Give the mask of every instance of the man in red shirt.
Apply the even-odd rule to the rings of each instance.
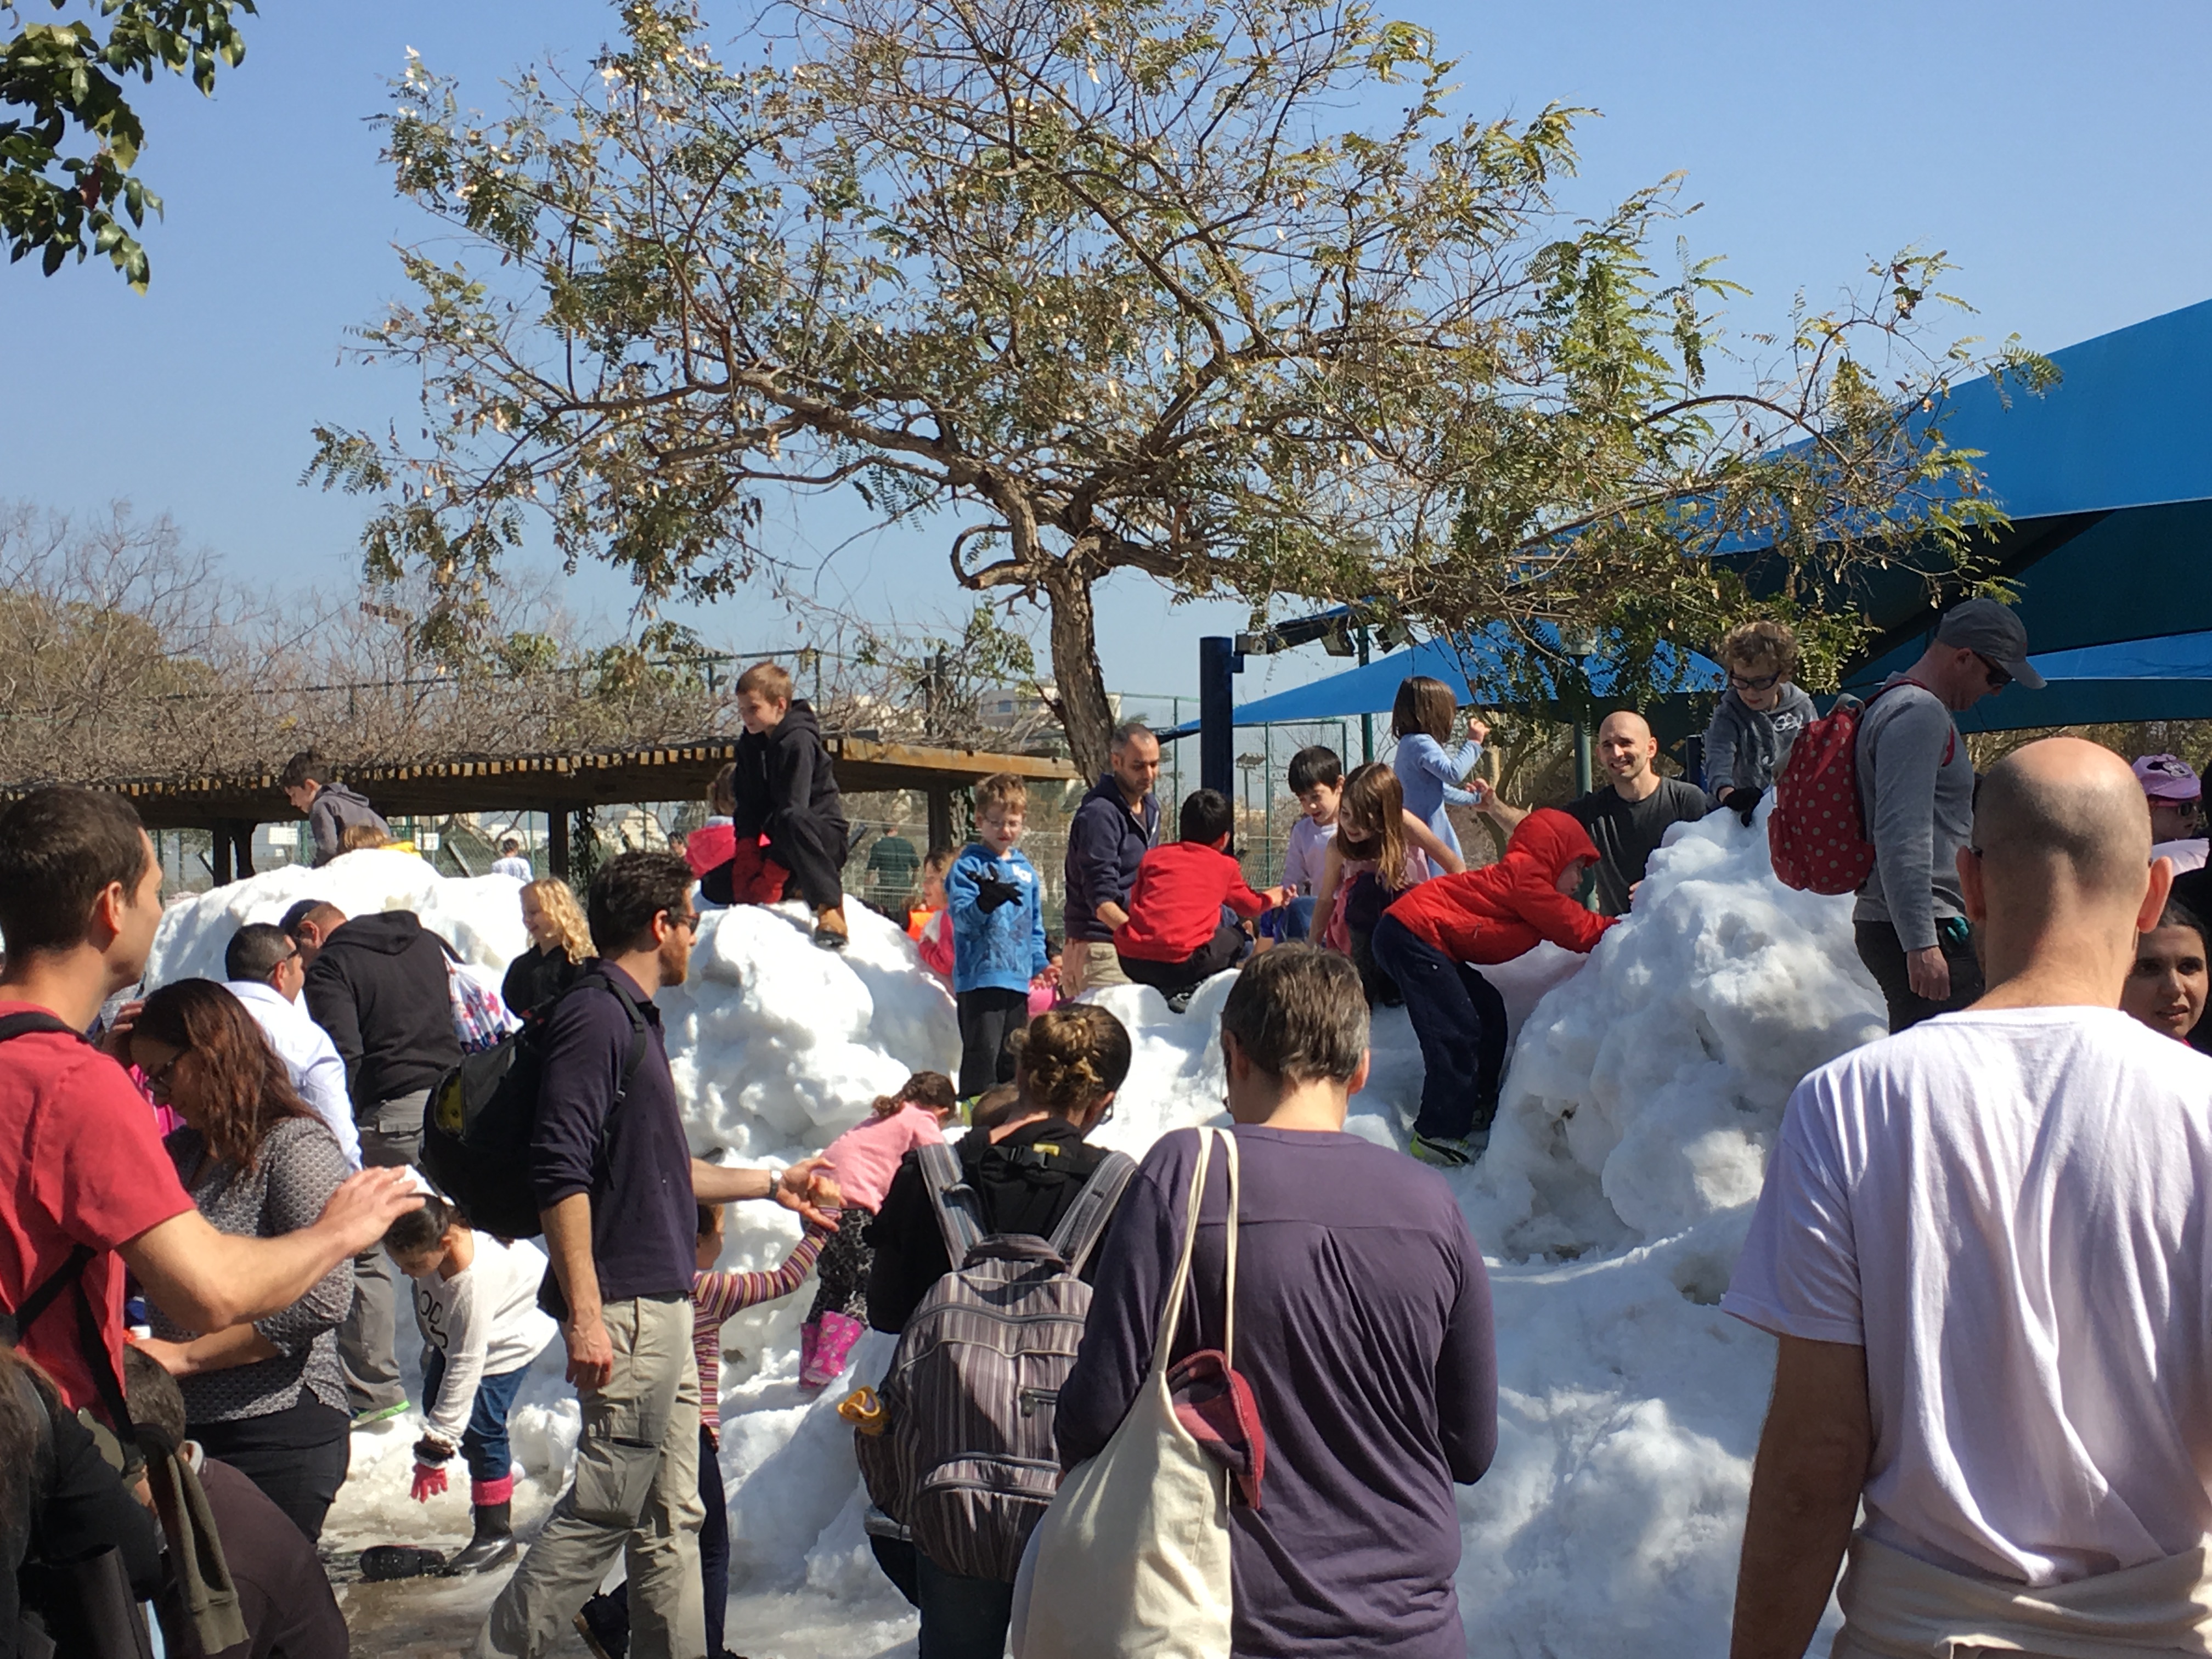
[[[1224,917],[1224,906],[1248,920],[1285,901],[1285,889],[1271,888],[1257,892],[1248,886],[1237,861],[1226,852],[1233,823],[1230,802],[1219,792],[1203,788],[1185,799],[1180,815],[1180,841],[1154,848],[1143,854],[1127,904],[1127,921],[1115,930],[1114,945],[1123,971],[1133,982],[1154,986],[1178,1009],[1203,981],[1237,964],[1249,946],[1241,927]]]
[[[160,1142],[151,1107],[113,1059],[81,1037],[108,997],[139,981],[161,915],[161,868],[133,808],[119,796],[72,787],[39,790],[0,812],[0,928],[7,951],[0,987],[0,1304],[17,1313],[18,1349],[47,1369],[72,1407],[101,1407],[112,1417],[119,1402],[125,1267],[163,1310],[188,1328],[210,1334],[286,1308],[332,1267],[380,1237],[389,1222],[420,1204],[403,1170],[368,1170],[340,1187],[314,1224],[278,1238],[249,1238],[218,1233],[194,1208]],[[82,1334],[87,1308],[99,1334],[95,1344]],[[127,1018],[109,1035],[112,1044],[128,1031]]]

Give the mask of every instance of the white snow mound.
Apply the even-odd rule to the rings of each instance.
[[[1492,1267],[1502,1389],[1500,1455],[1485,1480],[1459,1493],[1466,1547],[1458,1583],[1471,1650],[1521,1659],[1670,1659],[1723,1646],[1753,1450],[1771,1374],[1771,1341],[1717,1310],[1789,1091],[1805,1071],[1881,1031],[1880,1003],[1851,947],[1848,901],[1791,893],[1771,877],[1763,831],[1723,814],[1671,831],[1628,918],[1586,960],[1547,946],[1492,973],[1519,1033],[1490,1151],[1481,1165],[1450,1177]],[[709,913],[686,982],[659,997],[695,1150],[776,1164],[819,1150],[912,1068],[953,1069],[959,1048],[951,1000],[895,927],[852,903],[853,947],[841,957],[817,950],[799,907]],[[848,1430],[834,1414],[847,1383],[810,1395],[796,1388],[796,1331],[812,1285],[726,1326],[722,1460],[732,1516],[733,1615],[757,1654],[905,1653],[912,1621],[870,1559]],[[317,872],[276,872],[176,907],[156,944],[158,975],[220,971],[221,946],[238,921],[272,919],[298,896],[324,892],[349,910],[409,904],[475,960],[494,967],[522,944],[512,883],[443,881],[405,854],[364,852]],[[1148,988],[1097,994],[1132,1030],[1135,1061],[1101,1142],[1139,1154],[1167,1128],[1221,1119],[1224,1077],[1215,1025],[1232,976],[1219,976],[1178,1017]],[[1422,1065],[1404,1013],[1385,1009],[1375,1019],[1373,1072],[1346,1127],[1377,1142],[1401,1146],[1419,1094]],[[559,1401],[557,1342],[542,1362],[514,1437],[524,1469],[550,1492],[564,1479],[575,1419]],[[796,1219],[773,1206],[736,1206],[724,1266],[773,1268],[798,1238]],[[892,1342],[872,1332],[855,1350],[851,1377],[878,1375]],[[379,1466],[369,1485],[377,1510],[398,1516],[397,1475]]]

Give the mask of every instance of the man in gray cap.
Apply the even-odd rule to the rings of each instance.
[[[1970,936],[1956,865],[1971,830],[1975,777],[1970,755],[1952,717],[2013,682],[2039,690],[2045,682],[2027,662],[2027,629],[2012,610],[1994,599],[1976,597],[1945,612],[1925,653],[1910,669],[1891,678],[1869,702],[1856,733],[1856,769],[1863,819],[1876,854],[1875,866],[1859,891],[1853,917],[1857,950],[1885,995],[1893,1033],[1978,999],[1984,979]]]

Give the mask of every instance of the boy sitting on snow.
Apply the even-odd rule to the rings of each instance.
[[[1497,1108],[1508,1035],[1503,997],[1473,964],[1496,964],[1518,957],[1544,940],[1586,954],[1616,919],[1594,914],[1570,896],[1579,888],[1584,868],[1601,856],[1588,832],[1568,812],[1540,808],[1520,821],[1498,864],[1435,878],[1409,890],[1388,908],[1371,937],[1373,957],[1400,988],[1423,1054],[1425,1080],[1410,1148],[1418,1159],[1449,1168],[1480,1156]]]
[[[708,872],[701,880],[701,894],[713,903],[767,902],[787,896],[788,884],[776,890],[775,866],[787,871],[815,916],[814,943],[827,949],[842,951],[848,942],[841,872],[848,851],[848,829],[831,762],[813,712],[805,701],[793,699],[790,673],[776,664],[761,663],[750,667],[737,681],[736,699],[745,733],[738,741],[729,782],[735,855],[729,863]]]
[[[1180,813],[1180,841],[1154,848],[1143,854],[1127,905],[1128,921],[1115,931],[1115,946],[1123,971],[1132,981],[1158,988],[1178,1012],[1203,981],[1237,964],[1249,951],[1250,943],[1238,923],[1224,915],[1224,908],[1249,920],[1285,900],[1285,889],[1250,890],[1237,862],[1227,851],[1232,824],[1231,804],[1219,792],[1203,788],[1185,799]]]

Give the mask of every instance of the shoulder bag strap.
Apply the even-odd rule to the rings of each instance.
[[[1048,1240],[1070,1271],[1079,1275],[1086,1261],[1108,1230],[1116,1205],[1138,1167],[1133,1158],[1119,1152],[1109,1152],[1092,1172],[1080,1193]]]
[[[1213,1128],[1206,1133],[1219,1136],[1224,1150],[1227,1177],[1223,1352],[1224,1369],[1234,1370],[1234,1336],[1235,1302],[1237,1273],[1240,1194],[1239,1146],[1232,1133]]]
[[[1182,1248],[1163,1310],[1148,1377],[1148,1382],[1164,1376],[1173,1339],[1182,1315],[1192,1267],[1193,1255],[1212,1151],[1211,1133],[1202,1130],[1200,1134],[1199,1152],[1189,1188]]]
[[[977,1219],[968,1206],[954,1200],[955,1189],[967,1190],[959,1159],[951,1144],[940,1142],[917,1147],[918,1164],[945,1244],[951,1267],[957,1271],[964,1264],[970,1250],[984,1237]]]

